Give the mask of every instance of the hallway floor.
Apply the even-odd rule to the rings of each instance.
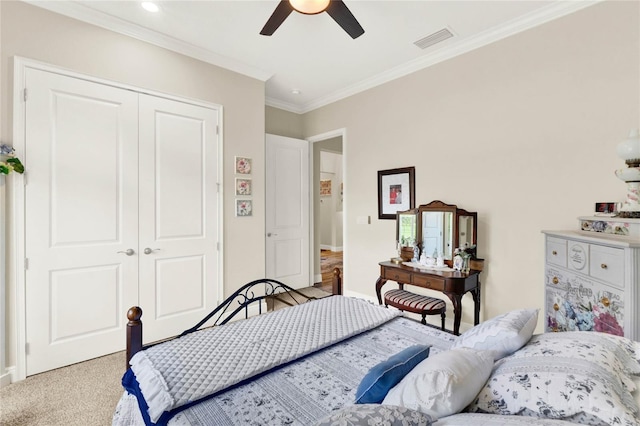
[[[343,266],[343,252],[335,252],[327,250],[321,250],[321,256],[320,260],[321,266],[322,282],[314,283],[314,287],[320,288],[331,293],[332,291],[332,284],[333,270],[338,267],[342,272]]]

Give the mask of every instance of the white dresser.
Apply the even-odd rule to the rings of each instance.
[[[601,331],[621,335],[640,342],[640,238],[607,234],[587,231],[542,231],[545,235],[545,331],[563,331],[578,330]]]

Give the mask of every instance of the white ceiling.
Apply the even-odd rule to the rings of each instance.
[[[147,41],[261,80],[266,81],[266,104],[295,112],[303,113],[511,35],[593,4],[599,1],[526,0],[470,1],[445,0],[399,1],[344,0],[366,32],[354,41],[327,14],[303,15],[293,11],[271,38],[258,34],[278,3],[278,0],[262,0],[258,1],[186,0],[156,1],[161,11],[154,14],[143,10],[138,0],[112,1],[27,1],[32,4]],[[423,50],[413,43],[443,28],[449,29],[455,36]],[[292,94],[294,88],[301,94]]]

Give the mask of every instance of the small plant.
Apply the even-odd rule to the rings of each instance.
[[[0,174],[8,175],[13,171],[20,174],[24,173],[24,167],[20,160],[14,156],[14,148],[5,144],[0,144]]]

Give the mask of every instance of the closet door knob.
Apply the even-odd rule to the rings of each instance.
[[[606,269],[608,268],[607,264],[601,264],[601,269]]]
[[[152,253],[152,252],[160,250],[161,249],[157,248],[153,249],[148,247],[143,250],[144,254],[148,254],[147,255]]]
[[[116,253],[123,253],[127,255],[127,256],[131,256],[135,254],[135,251],[132,249],[130,248],[124,251],[119,251]]]

